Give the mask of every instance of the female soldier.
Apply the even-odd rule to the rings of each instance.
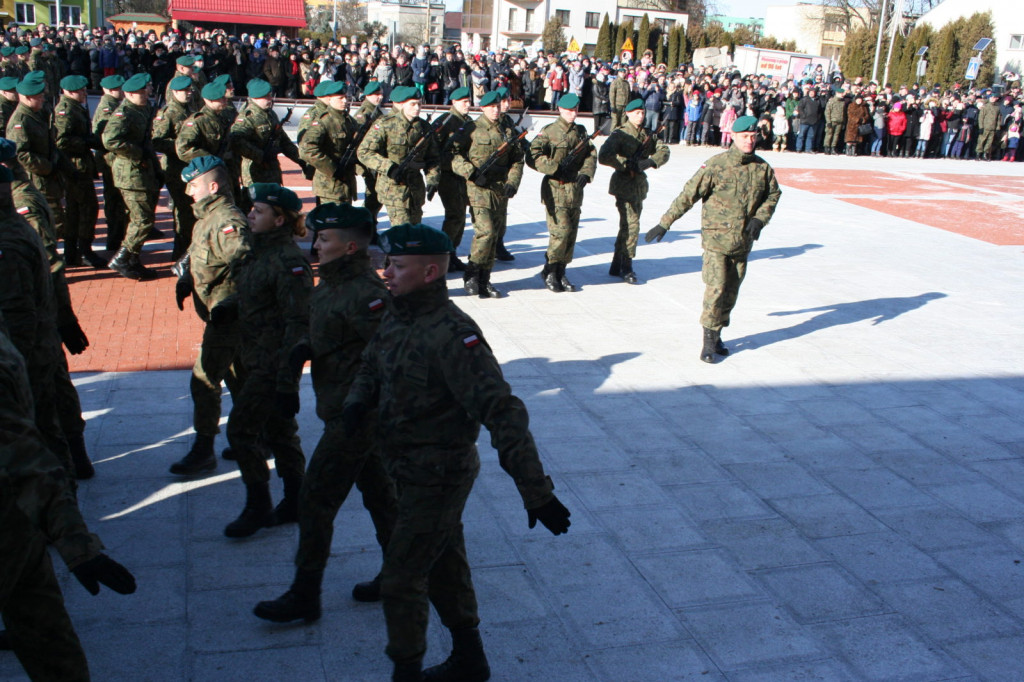
[[[238,316],[240,332],[240,357],[247,374],[239,394],[235,396],[227,427],[229,442],[237,460],[247,492],[246,505],[241,515],[224,529],[227,537],[249,537],[262,527],[296,521],[298,499],[305,468],[295,417],[299,409],[299,374],[289,368],[288,351],[308,334],[310,296],[313,286],[312,270],[293,239],[306,235],[301,201],[294,192],[275,183],[255,183],[248,188],[254,205],[248,217],[254,249],[239,266],[237,293],[210,311],[212,322]],[[278,474],[284,481],[284,497],[276,509],[272,510],[269,486],[269,470],[259,446],[261,439],[274,454]]]

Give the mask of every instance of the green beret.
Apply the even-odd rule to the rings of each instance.
[[[489,91],[482,96],[477,104],[481,107],[499,104],[501,99],[499,93],[496,91]]]
[[[276,183],[258,182],[249,186],[248,190],[252,201],[280,207],[284,209],[299,212],[302,208],[302,201],[298,197],[295,192]]]
[[[24,80],[28,80],[41,82],[45,82],[46,75],[44,71],[40,70],[35,70],[27,73],[23,78]]]
[[[373,226],[373,219],[370,213],[366,208],[353,206],[347,203],[324,203],[311,210],[306,216],[305,224],[311,231],[318,231],[328,229],[360,229],[369,233]]]
[[[6,46],[0,49],[0,55],[5,57],[9,57],[14,54],[15,48],[10,46]]]
[[[451,101],[466,99],[470,98],[471,92],[469,87],[459,87],[452,92],[450,98]]]
[[[221,84],[225,85],[226,88],[232,85],[231,76],[225,73],[218,76],[213,80],[214,83]]]
[[[508,99],[509,95],[509,91],[507,87],[503,86],[495,90],[498,94],[501,99]]]
[[[15,55],[22,55],[26,54],[30,51],[28,46],[21,45],[15,49]]]
[[[201,94],[204,100],[216,100],[224,98],[226,94],[226,88],[224,84],[212,82],[205,85],[202,89]]]
[[[732,127],[732,132],[736,133],[739,132],[755,132],[757,127],[757,118],[753,116],[742,116],[735,121]]]
[[[637,98],[632,100],[626,105],[625,110],[627,112],[643,109],[644,104],[642,99]]]
[[[30,46],[33,47],[38,47],[42,44],[42,40],[40,38],[36,37],[37,38],[32,38],[30,41]]]
[[[272,87],[270,83],[257,77],[248,81],[247,86],[249,98],[261,98],[266,97],[272,93]]]
[[[845,94],[845,93],[844,89],[840,88],[838,88],[834,91],[837,96],[841,96]]]
[[[11,171],[5,166],[0,166],[0,184],[10,184],[13,180],[13,175]]]
[[[17,89],[18,94],[28,96],[35,96],[41,94],[46,88],[45,82],[35,78],[29,78],[27,75],[17,86],[16,91]]]
[[[391,96],[392,102],[397,103],[401,103],[413,99],[420,99],[420,92],[415,87],[409,86],[401,86],[393,89]]]
[[[181,176],[182,181],[187,183],[202,175],[211,171],[218,167],[226,167],[222,159],[217,156],[205,155],[193,158],[182,171]]]
[[[5,91],[15,91],[17,87],[18,83],[18,79],[15,77],[5,77],[0,79],[0,90]]]
[[[122,87],[123,91],[127,93],[144,91],[151,81],[151,76],[147,73],[139,73],[126,80]]]
[[[558,102],[558,108],[565,109],[577,109],[579,105],[580,101],[578,96],[570,93],[561,97]]]
[[[423,224],[405,224],[390,228],[379,235],[379,244],[383,252],[390,255],[433,255],[454,253],[454,248],[450,239],[444,232]]]
[[[124,85],[125,81],[124,77],[119,75],[112,75],[104,78],[100,81],[101,87],[111,90],[119,89]]]
[[[69,75],[60,80],[60,89],[67,91],[75,91],[83,89],[88,86],[88,80],[85,76],[75,75]]]
[[[56,49],[54,45],[49,43],[43,43],[41,47],[44,52],[54,51]]]
[[[180,57],[175,61],[177,65],[186,67],[190,67],[194,66],[195,60],[192,56],[187,55]]]
[[[173,78],[169,84],[171,91],[181,91],[189,89],[193,82],[190,76],[181,75]]]
[[[365,87],[363,91],[364,96],[372,95],[381,92],[381,84],[377,81],[370,81]]]
[[[327,96],[327,90],[330,85],[333,82],[324,80],[319,83],[315,87],[313,92],[314,96],[318,98]]]
[[[17,152],[17,147],[14,142],[6,138],[0,138],[0,162],[5,162],[14,158]]]
[[[325,86],[322,92],[325,93],[321,96],[326,96],[347,95],[347,90],[345,82],[341,81],[328,81]]]

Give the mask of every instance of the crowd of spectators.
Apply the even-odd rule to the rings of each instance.
[[[322,80],[345,81],[350,98],[356,101],[369,81],[379,81],[386,98],[395,86],[414,86],[427,104],[444,105],[455,88],[469,87],[475,103],[487,90],[508,87],[512,109],[556,109],[560,97],[571,92],[581,98],[580,110],[594,114],[597,125],[609,129],[628,100],[643,98],[646,126],[670,144],[729,146],[729,124],[741,115],[758,116],[761,148],[784,151],[909,156],[1023,160],[1019,146],[1022,94],[1017,80],[1001,94],[958,84],[948,88],[881,84],[824,73],[820,66],[795,78],[784,79],[683,64],[676,68],[654,63],[650,50],[634,60],[599,61],[583,55],[554,54],[541,50],[531,57],[501,49],[485,53],[465,53],[457,43],[449,46],[340,42],[288,37],[282,32],[229,35],[221,30],[163,34],[60,27],[55,29],[42,26],[32,29],[9,27],[2,36],[3,45],[16,46],[38,38],[53,45],[65,72],[88,77],[95,89],[104,76],[150,72],[157,94],[174,74],[175,59],[192,54],[208,79],[229,73],[238,96],[245,96],[245,82],[257,76],[270,82],[278,97],[307,98]],[[835,120],[839,107],[828,100],[841,99],[841,118]]]

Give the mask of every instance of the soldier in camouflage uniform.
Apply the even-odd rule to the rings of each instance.
[[[114,181],[111,168],[114,157],[104,145],[105,153],[97,154],[97,163],[101,171],[103,183],[103,204],[106,226],[106,238],[105,249],[112,254],[119,248],[125,234],[126,222],[125,216],[127,212],[123,199]],[[123,100],[123,93],[121,89],[125,81],[121,75],[104,77],[100,82],[103,92],[92,118],[92,129],[95,136],[102,142],[103,134],[109,120]]]
[[[457,138],[466,133],[473,126],[473,119],[469,117],[471,93],[469,87],[460,87],[453,91],[450,97],[451,105],[449,113],[437,135],[441,157],[438,190],[445,211],[442,229],[450,238],[456,251],[461,243],[466,223],[466,210],[469,203],[465,178],[455,173],[452,168],[452,158]],[[449,272],[464,272],[466,267],[453,251],[448,268]]]
[[[824,113],[826,126],[824,144],[826,154],[830,155],[838,153],[838,145],[844,140],[846,104],[843,89],[837,89],[826,104]]]
[[[93,133],[88,111],[85,89],[89,80],[84,76],[66,76],[60,83],[62,95],[54,110],[54,127],[56,131],[56,146],[70,162],[72,175],[66,187],[67,215],[65,229],[65,261],[69,267],[81,266],[83,256],[93,268],[106,269],[106,262],[92,251],[98,212],[98,203],[93,182],[97,171],[93,150],[103,146]]]
[[[7,76],[0,79],[0,130],[6,131],[7,124],[11,116],[18,105],[18,96],[16,90],[19,78]]]
[[[301,202],[294,192],[273,183],[256,183],[249,188],[254,203],[248,219],[253,239],[253,251],[241,259],[236,293],[212,309],[210,321],[217,325],[237,315],[240,326],[240,357],[246,373],[242,387],[234,395],[227,429],[230,446],[238,463],[247,492],[246,503],[240,517],[225,528],[225,535],[236,538],[250,536],[265,526],[297,521],[298,498],[306,466],[295,417],[299,409],[299,375],[291,368],[288,359],[290,349],[309,333],[309,299],[313,284],[312,270],[293,239],[305,235],[301,213]],[[273,451],[277,471],[284,484],[284,499],[272,510],[268,470],[260,440]]]
[[[171,96],[157,114],[154,120],[152,132],[154,150],[162,154],[161,164],[173,211],[175,233],[172,259],[177,260],[189,250],[196,220],[192,203],[186,192],[186,184],[182,177],[182,172],[186,165],[177,155],[176,142],[189,116],[189,103],[191,79],[186,76],[179,76],[172,79],[168,86]]]
[[[615,197],[620,220],[609,275],[619,277],[631,285],[638,282],[631,262],[635,255],[639,232],[640,217],[649,186],[645,171],[662,166],[668,162],[670,153],[668,146],[655,139],[643,126],[645,112],[643,100],[637,98],[625,106],[625,124],[614,130],[608,140],[602,145],[599,155],[599,162],[615,170],[609,183],[609,193]]]
[[[596,171],[597,153],[583,126],[575,123],[579,98],[572,93],[559,99],[559,119],[545,127],[531,143],[531,155],[536,169],[545,175],[541,188],[541,198],[545,208],[549,238],[544,269],[540,274],[548,289],[554,292],[577,291],[565,275],[566,266],[572,261],[583,201],[583,189],[593,178]],[[579,144],[585,144],[585,151],[570,163],[567,158]]]
[[[104,548],[98,537],[88,531],[63,468],[47,447],[33,420],[33,400],[23,358],[4,333],[4,319],[0,315],[0,529],[0,609],[9,643],[31,680],[89,680],[86,656],[68,615],[46,545],[52,544],[75,577],[91,594],[98,594],[100,583],[121,594],[134,593],[136,586],[132,573],[100,551]],[[4,168],[0,173],[0,183],[11,178]]]
[[[222,114],[228,103],[226,96],[227,88],[221,83],[208,83],[202,90],[203,108],[187,119],[175,143],[178,156],[182,162],[187,163],[198,156],[207,155],[216,156],[222,159],[227,167],[232,178],[232,191],[237,204],[241,193],[235,173],[235,154],[232,148],[230,132],[232,123]]]
[[[16,58],[14,54],[15,48],[12,46],[5,46],[0,49],[0,77],[13,77],[17,78],[15,63]]]
[[[129,215],[127,233],[118,251],[108,266],[124,277],[136,280],[147,280],[155,278],[155,273],[142,265],[139,256],[144,241],[153,229],[159,190],[157,175],[158,164],[151,137],[152,115],[149,103],[151,88],[149,74],[137,74],[122,85],[125,98],[105,127],[102,139],[103,145],[113,155],[112,172],[114,181],[124,199]]]
[[[570,514],[553,493],[552,481],[545,474],[529,429],[526,407],[511,391],[478,325],[449,300],[445,276],[452,243],[444,233],[424,225],[400,225],[380,235],[380,246],[391,259],[383,277],[393,298],[388,312],[364,351],[359,371],[346,399],[342,417],[347,434],[356,435],[366,427],[366,415],[376,414],[385,465],[398,487],[398,519],[385,552],[381,591],[388,634],[387,654],[394,663],[393,681],[444,680],[488,680],[490,672],[478,629],[477,603],[466,555],[461,516],[480,466],[476,444],[482,422],[488,429],[502,467],[513,478],[524,503],[531,529],[539,521],[556,535],[568,531]],[[421,672],[431,602],[453,637],[453,653],[443,664]]]
[[[63,66],[57,58],[54,46],[47,42],[41,42],[32,46],[28,62],[30,71],[38,71],[44,73],[46,103],[45,108],[48,112],[52,110],[52,106],[60,90],[59,83],[63,76]],[[32,44],[40,39],[33,39]]]
[[[206,83],[200,84],[199,77],[195,72],[195,58],[189,54],[176,58],[174,77],[185,76],[189,79],[189,89],[188,106],[189,114],[196,113],[201,107],[201,87]],[[170,102],[173,98],[172,89],[168,81],[164,95],[164,102]]]
[[[283,154],[304,169],[306,163],[300,159],[298,148],[283,130],[283,126],[273,108],[274,100],[269,83],[260,79],[252,79],[247,84],[249,99],[243,113],[238,116],[231,128],[232,146],[242,158],[241,173],[242,185],[247,186],[257,182],[282,182],[282,173],[278,155]]]
[[[31,71],[28,64],[28,56],[30,49],[28,45],[21,45],[15,48],[15,53],[16,59],[14,64],[15,76],[21,79]]]
[[[631,100],[631,89],[624,69],[619,69],[616,76],[609,85],[609,101],[611,109],[611,126],[612,130],[619,127],[625,123],[625,107]]]
[[[357,137],[364,128],[363,137],[377,119],[383,115],[380,106],[384,98],[379,81],[371,81],[363,90],[364,99],[359,108],[352,116],[357,128]],[[356,174],[362,176],[364,183],[364,206],[370,213],[376,226],[377,218],[382,205],[376,191],[376,174],[361,164],[356,164]]]
[[[1000,126],[1000,109],[998,103],[999,97],[994,94],[990,94],[987,102],[980,107],[977,119],[978,133],[976,147],[976,157],[981,160],[992,160]]]
[[[706,284],[701,321],[703,332],[703,345],[700,357],[703,362],[714,363],[717,355],[726,356],[729,350],[721,342],[721,329],[727,325],[746,271],[748,255],[764,226],[773,215],[781,194],[774,172],[770,165],[754,153],[757,119],[751,115],[738,118],[733,127],[733,143],[728,151],[711,157],[689,181],[656,226],[646,233],[645,242],[660,241],[674,222],[687,212],[698,200],[702,200],[702,246],[704,250],[701,280]]]
[[[419,118],[420,102],[418,91],[412,87],[398,87],[391,93],[395,111],[379,119],[371,128],[358,149],[358,159],[367,168],[376,173],[378,196],[385,205],[392,225],[417,223],[421,220],[427,191],[437,191],[440,157],[437,143],[430,124]],[[425,137],[425,143],[404,169],[400,167],[409,154]]]
[[[354,163],[347,166],[341,162],[343,156],[353,142],[355,124],[347,113],[348,105],[344,82],[335,81],[324,90],[327,109],[309,124],[298,148],[298,152],[303,162],[316,169],[313,181],[313,191],[320,203],[331,203],[335,202],[350,203],[356,198],[357,192]]]
[[[482,95],[479,103],[483,113],[475,122],[470,124],[453,143],[451,164],[453,171],[465,179],[474,228],[470,257],[464,276],[464,287],[468,295],[478,295],[482,298],[497,298],[502,295],[490,282],[497,246],[506,225],[509,199],[517,193],[523,174],[524,156],[513,129],[501,121],[500,96],[494,91]]]
[[[170,472],[179,475],[193,475],[217,468],[214,441],[220,429],[222,383],[226,383],[232,396],[237,396],[245,378],[239,355],[239,329],[237,320],[211,321],[209,311],[234,294],[241,264],[252,251],[252,241],[246,216],[236,207],[231,194],[229,171],[217,156],[200,156],[190,162],[180,173],[179,180],[186,185],[186,191],[193,201],[197,221],[188,252],[176,267],[179,277],[176,286],[176,300],[179,310],[184,310],[184,301],[191,296],[197,314],[205,325],[200,350],[192,371],[190,390],[193,403],[193,423],[196,434],[195,442],[184,458],[171,466]]]
[[[394,485],[383,466],[372,424],[351,438],[347,435],[341,418],[343,403],[359,366],[362,351],[373,336],[386,309],[387,289],[373,268],[367,252],[375,228],[368,210],[345,204],[326,203],[309,212],[305,224],[316,233],[315,247],[320,261],[320,281],[310,300],[310,334],[290,351],[292,370],[298,373],[306,359],[312,360],[312,379],[317,398],[317,414],[324,422],[324,432],[310,460],[300,497],[299,512],[300,535],[295,577],[290,589],[278,599],[259,603],[254,611],[258,617],[277,622],[320,618],[320,592],[323,574],[329,558],[336,514],[354,485],[361,491],[364,505],[370,513],[381,548],[386,549],[397,514]],[[379,600],[380,575],[372,581],[355,585],[352,597],[363,602]]]
[[[511,104],[508,87],[503,86],[496,89],[501,101],[501,113],[499,121],[503,127],[513,132],[517,136],[524,130],[509,113]],[[515,261],[515,256],[509,252],[504,243],[507,226],[507,219],[502,226],[497,238],[497,246],[495,254],[496,260],[506,262]],[[524,160],[527,165],[532,165],[532,160],[529,156],[529,144],[524,138],[516,142],[520,145],[524,155]]]

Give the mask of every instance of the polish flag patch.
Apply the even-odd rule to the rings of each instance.
[[[119,117],[123,117],[124,113],[120,111],[116,111],[114,115]]]
[[[385,307],[383,300],[378,298],[373,301],[369,303],[369,309],[372,311],[377,311]]]
[[[480,344],[481,341],[477,335],[473,334],[463,339],[464,346],[467,348],[472,348]]]
[[[226,234],[230,234],[236,232],[236,228],[232,225],[229,225],[223,228],[222,229],[222,233]]]
[[[22,129],[22,124],[15,124],[14,129]]]
[[[195,124],[191,121],[187,121],[185,124],[186,126],[193,127],[194,125]]]
[[[304,268],[301,266],[296,266],[291,269],[292,274],[295,275],[302,275],[304,272]]]
[[[30,211],[29,207],[25,206],[26,207],[21,207],[17,208],[17,213],[20,215],[25,215]]]
[[[56,113],[61,116],[66,116],[66,111],[62,110],[61,110]]]

